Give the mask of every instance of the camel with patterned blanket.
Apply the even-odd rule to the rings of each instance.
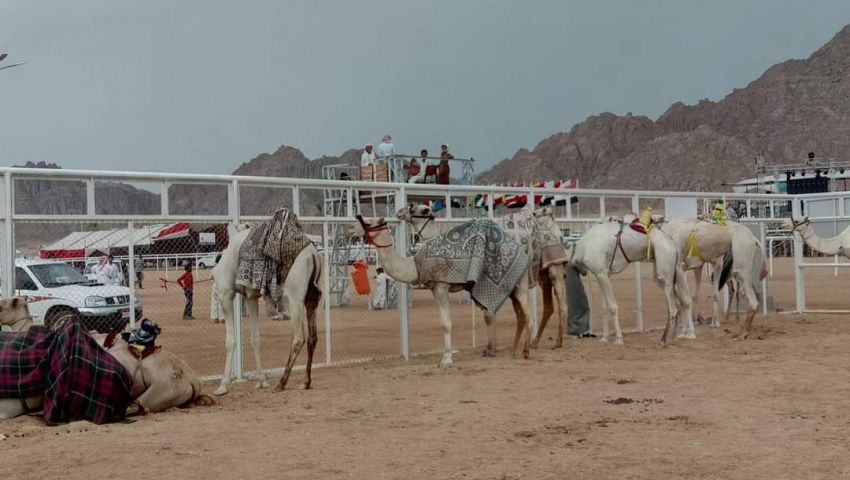
[[[277,300],[287,307],[292,327],[292,341],[284,372],[274,391],[282,391],[287,383],[296,359],[306,342],[308,352],[304,381],[301,387],[305,389],[311,388],[311,367],[318,339],[316,319],[316,313],[321,297],[322,258],[315,246],[308,244],[295,257],[287,273],[281,270],[280,276],[285,277],[282,285],[275,290],[285,298]],[[233,235],[219,262],[213,269],[213,278],[220,295],[220,304],[225,317],[226,341],[226,359],[223,377],[215,395],[227,395],[232,379],[232,361],[236,345],[233,302],[237,293],[242,295],[244,306],[250,315],[250,342],[254,353],[256,373],[256,388],[264,388],[269,386],[261,364],[258,299],[263,296],[262,291],[238,284],[240,250],[253,229],[242,225],[239,230]],[[281,244],[280,249],[287,248]]]
[[[157,347],[144,354],[127,343],[119,336],[102,334],[90,334],[97,344],[118,361],[132,375],[132,384],[130,392],[131,403],[127,413],[134,415],[160,412],[175,407],[187,407],[197,405],[211,405],[215,402],[209,396],[202,394],[202,381],[181,356]],[[23,299],[13,298],[0,300],[0,325],[11,326],[16,333],[24,334],[32,325],[32,320],[26,303]],[[19,398],[0,398],[0,419],[12,418],[26,413],[24,405]],[[43,403],[43,396],[35,395],[25,399],[26,407],[31,411],[41,410]]]
[[[544,207],[533,212],[527,209],[498,218],[499,225],[515,238],[526,246],[526,253],[532,260],[532,266],[529,270],[529,289],[537,282],[542,290],[544,306],[543,313],[535,338],[531,341],[530,348],[537,348],[544,330],[557,305],[557,315],[559,331],[554,348],[559,348],[563,346],[565,316],[567,309],[565,293],[565,267],[568,261],[567,252],[561,241],[561,233],[552,215],[552,207]],[[399,220],[408,222],[413,226],[415,234],[423,241],[427,241],[441,234],[433,222],[435,217],[430,206],[410,204],[406,207],[401,209],[395,214]]]
[[[570,248],[570,264],[583,274],[592,274],[596,279],[600,289],[604,306],[602,335],[599,341],[608,342],[609,322],[613,323],[616,344],[623,344],[617,303],[609,277],[625,270],[630,263],[649,259],[654,254],[654,278],[664,291],[667,305],[668,319],[661,341],[666,344],[679,320],[684,317],[685,321],[679,336],[687,338],[696,338],[690,312],[690,295],[680,263],[680,257],[675,243],[654,224],[663,220],[660,216],[651,216],[642,227],[634,221],[636,217],[631,214],[631,218],[617,219],[594,225]]]
[[[759,305],[759,299],[754,287],[754,268],[757,258],[761,258],[762,264],[758,277],[762,281],[767,275],[767,266],[761,244],[748,227],[736,222],[729,222],[724,225],[695,219],[680,219],[664,223],[660,228],[672,238],[681,256],[681,260],[685,270],[697,269],[693,295],[694,312],[696,313],[702,266],[706,263],[712,263],[713,269],[711,294],[713,307],[712,326],[718,326],[721,309],[718,293],[729,278],[735,278],[748,301],[748,310],[746,318],[739,331],[733,337],[747,338],[751,330],[753,320]]]
[[[449,292],[469,291],[473,300],[482,308],[487,329],[488,341],[484,356],[496,356],[495,326],[496,311],[509,297],[516,314],[517,325],[513,343],[512,355],[528,358],[531,332],[528,305],[528,258],[520,245],[491,221],[484,219],[472,220],[454,228],[445,235],[424,244],[422,249],[413,257],[401,256],[396,252],[391,234],[384,218],[366,220],[358,215],[358,222],[352,226],[351,235],[363,237],[377,249],[380,263],[388,275],[397,281],[410,284],[422,284],[431,290],[440,312],[444,341],[444,349],[441,365],[453,364],[453,351],[451,341],[452,322],[449,310]]]

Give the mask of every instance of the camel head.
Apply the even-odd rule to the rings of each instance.
[[[407,207],[403,207],[396,212],[396,218],[401,221],[412,222],[416,218],[426,218],[432,220],[435,218],[433,211],[428,205],[416,205],[410,202]]]
[[[783,219],[781,223],[783,228],[786,229],[799,232],[806,230],[806,227],[811,223],[808,217],[807,216],[797,219],[793,218],[789,218]]]
[[[26,299],[22,297],[15,297],[7,299],[0,299],[0,326],[13,326],[22,322],[28,321],[31,325],[32,320]]]
[[[546,217],[554,217],[554,213],[551,206],[545,206],[534,210],[533,214],[535,218],[540,219]]]
[[[363,215],[356,215],[357,222],[351,225],[349,229],[349,235],[356,237],[364,237],[368,229],[369,230],[376,229],[386,225],[386,221],[384,217],[374,218],[363,217]]]
[[[651,215],[651,221],[653,225],[661,225],[666,222],[666,217],[662,214],[655,214]]]

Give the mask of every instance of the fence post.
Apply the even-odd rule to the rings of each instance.
[[[323,233],[323,260],[324,264],[323,279],[323,292],[325,323],[325,363],[330,364],[332,361],[332,354],[331,350],[332,346],[331,335],[332,335],[331,314],[330,310],[331,304],[331,286],[330,281],[331,271],[330,258],[329,227],[327,221],[323,221],[322,225]],[[340,248],[336,244],[335,248]]]
[[[762,286],[762,314],[768,314],[768,297],[767,276],[761,280]],[[766,248],[766,230],[764,222],[759,222],[759,229],[762,254],[762,261],[766,261],[767,257],[765,250]],[[758,275],[760,275],[762,270],[760,268]],[[762,269],[765,267],[763,264]]]
[[[14,209],[13,190],[13,184],[11,172],[5,172],[4,176],[3,191],[3,214],[4,220],[2,260],[2,270],[0,270],[2,285],[2,297],[9,298],[14,295],[14,279],[15,259],[14,224],[13,215]]]
[[[792,232],[794,253],[794,264],[796,299],[796,303],[797,313],[802,313],[805,309],[804,267],[802,266],[803,260],[803,246],[798,235]],[[795,197],[792,201],[792,218],[802,218],[800,200]]]
[[[135,254],[134,249],[135,239],[134,220],[128,220],[128,259],[127,263],[128,269],[128,282],[131,284],[127,286],[130,290],[129,297],[129,304],[130,326],[134,330],[136,327],[136,314],[135,310],[136,290],[136,284],[135,280],[136,276],[135,267]]]
[[[641,262],[636,262],[635,267],[636,308],[636,325],[638,332],[644,332],[643,306],[642,289],[642,279]],[[636,215],[640,215],[639,197],[636,194],[632,199],[632,210]],[[602,208],[604,208],[604,197],[600,197]]]
[[[409,285],[401,282],[396,282],[397,288],[399,287],[397,301],[397,307],[399,314],[401,342],[401,352],[402,356],[406,361],[410,358],[409,335],[409,311],[408,307],[409,289]],[[396,228],[395,237],[395,242],[396,248],[400,255],[406,256],[408,248],[408,231],[406,222],[400,222]],[[395,203],[396,209],[407,204],[405,187],[401,187],[397,192],[395,198]]]
[[[234,338],[236,348],[232,360],[232,372],[234,372],[237,380],[243,379],[243,358],[244,354],[242,336],[242,296],[238,293],[234,298],[233,314]],[[235,238],[240,222],[240,205],[238,180],[234,179],[228,189],[228,214],[232,221],[228,234],[228,244]]]

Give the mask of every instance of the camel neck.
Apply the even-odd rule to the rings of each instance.
[[[406,283],[414,283],[418,280],[418,276],[413,258],[400,256],[394,247],[393,240],[388,231],[380,231],[373,238],[374,242],[379,245],[387,245],[388,247],[377,248],[379,260],[387,275],[398,281]]]

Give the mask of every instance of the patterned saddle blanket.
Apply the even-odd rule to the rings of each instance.
[[[529,259],[521,244],[507,234],[490,219],[474,219],[426,242],[414,257],[419,276],[418,283],[441,282],[467,285],[473,300],[481,307],[492,312],[497,311],[527,273],[529,265]]]
[[[273,217],[253,227],[241,247],[239,253],[238,273],[236,283],[241,286],[262,292],[272,303],[279,312],[281,307],[277,294],[278,286],[283,284],[298,254],[311,243],[308,237],[304,234],[296,215],[288,207],[282,207],[274,213]]]
[[[519,242],[530,261],[528,270],[529,284],[529,289],[537,286],[539,274],[542,265],[540,252],[541,233],[538,227],[532,212],[527,207],[521,210],[499,218],[499,224],[504,231],[514,239]]]
[[[15,398],[20,399],[43,394],[43,419],[49,426],[77,420],[85,420],[99,424],[123,420],[130,402],[133,377],[115,358],[103,349],[89,336],[80,320],[73,316],[55,331],[34,327],[25,332],[0,332],[0,398]]]

